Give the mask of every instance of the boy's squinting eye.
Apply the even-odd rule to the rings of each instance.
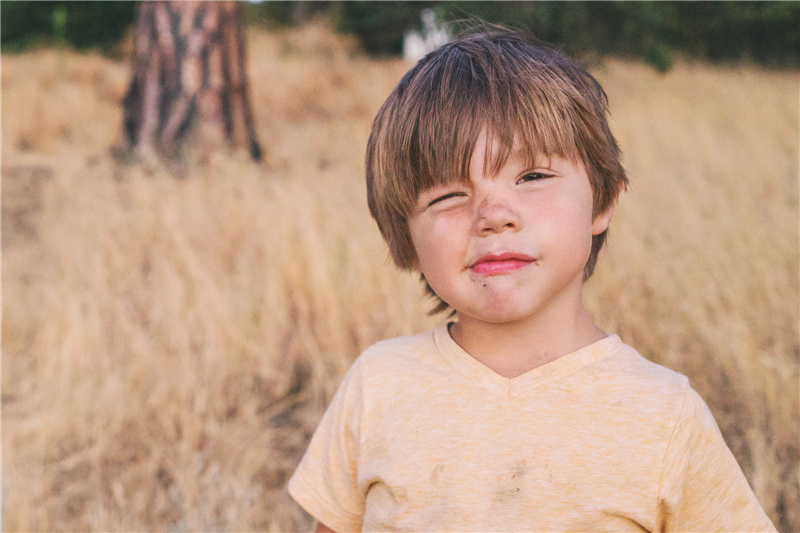
[[[464,192],[452,192],[439,196],[430,201],[427,205],[427,208],[439,202],[455,197],[460,196],[464,196]]]

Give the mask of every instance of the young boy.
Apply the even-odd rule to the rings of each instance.
[[[288,486],[291,494],[320,523],[317,531],[774,531],[704,404],[684,377],[648,361],[614,335],[606,335],[592,321],[582,303],[582,284],[591,274],[611,220],[615,201],[627,182],[616,143],[606,121],[606,95],[591,75],[558,52],[533,45],[515,33],[495,31],[461,38],[424,57],[401,81],[376,116],[367,151],[368,203],[398,267],[419,271],[442,310],[452,309],[457,321],[420,335],[383,341],[365,350],[345,377]]]

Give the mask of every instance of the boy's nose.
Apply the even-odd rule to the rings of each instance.
[[[516,210],[505,201],[496,198],[486,197],[480,204],[477,209],[476,216],[476,232],[480,235],[486,235],[506,231],[518,231],[522,226],[522,220]]]

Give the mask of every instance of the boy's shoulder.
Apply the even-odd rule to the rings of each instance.
[[[411,335],[394,337],[378,341],[366,348],[360,357],[372,357],[415,354],[421,350],[426,350],[435,348],[435,344],[434,337],[438,329],[446,329],[443,325],[442,327]]]
[[[659,389],[683,391],[689,387],[689,381],[687,377],[680,373],[647,359],[634,348],[619,340],[607,356],[599,361],[595,368],[589,370],[604,374],[608,379],[615,379],[625,382],[634,382],[649,388],[654,392]],[[619,339],[616,335],[612,336]]]
[[[624,419],[637,419],[642,421],[643,427],[648,425],[646,418],[657,424],[663,423],[676,422],[685,408],[687,402],[702,401],[692,388],[688,378],[682,374],[649,360],[632,347],[619,340],[608,355],[582,370],[582,376],[576,376],[573,384],[575,389],[580,389],[585,399],[606,405],[609,409]]]
[[[424,367],[429,366],[437,349],[435,338],[439,329],[447,331],[443,326],[426,332],[405,336],[400,336],[379,341],[366,348],[356,360],[356,364],[372,370],[387,370],[403,368],[418,368],[420,364]]]

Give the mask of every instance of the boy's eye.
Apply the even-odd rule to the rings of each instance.
[[[452,192],[439,196],[435,198],[428,203],[428,207],[429,207],[435,204],[453,197],[464,196],[464,192]]]
[[[552,175],[541,172],[530,172],[525,174],[519,178],[518,183],[521,183],[542,180],[550,177]]]

